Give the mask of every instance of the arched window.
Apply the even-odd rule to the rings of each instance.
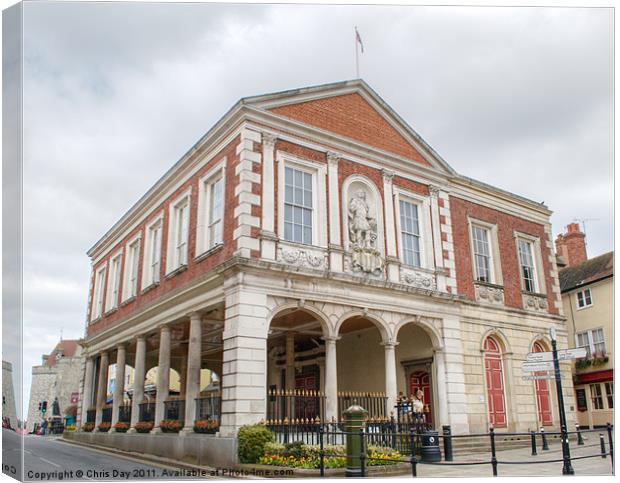
[[[501,351],[498,342],[491,337],[487,337],[484,344],[485,356],[484,354],[486,382],[489,417],[490,422],[493,427],[507,427],[506,410],[506,405],[504,387]]]
[[[550,426],[553,422],[552,418],[551,403],[548,380],[543,379],[539,380],[535,380],[535,388],[538,412],[538,417],[539,423],[545,426]],[[545,352],[545,350],[540,342],[535,342],[533,348],[533,352]],[[536,375],[545,374],[544,372],[540,373],[535,373]]]

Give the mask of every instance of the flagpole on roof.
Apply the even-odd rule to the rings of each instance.
[[[364,52],[364,48],[362,40],[360,35],[357,29],[357,26],[355,26],[355,48],[356,70],[356,78],[360,79],[359,68],[359,62],[358,43],[361,50],[362,55]]]
[[[355,45],[355,51],[356,71],[356,79],[359,79],[359,64],[358,43],[358,39],[359,35],[357,31],[357,27],[355,25],[355,41],[354,39]]]

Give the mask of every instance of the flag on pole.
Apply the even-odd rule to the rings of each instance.
[[[360,35],[357,29],[357,27],[355,27],[356,41],[360,45],[361,49],[361,52],[364,53],[364,48],[362,40]]]

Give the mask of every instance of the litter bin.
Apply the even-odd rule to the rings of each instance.
[[[422,436],[421,460],[424,462],[441,462],[441,453],[439,445],[439,439],[437,431],[426,431]]]

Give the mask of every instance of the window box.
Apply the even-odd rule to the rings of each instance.
[[[162,432],[167,433],[177,433],[184,427],[184,422],[180,420],[162,420],[160,423],[160,428]]]

